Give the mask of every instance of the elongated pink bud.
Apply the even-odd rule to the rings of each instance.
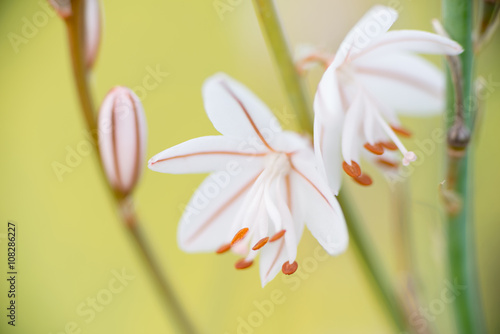
[[[101,40],[102,31],[102,19],[100,7],[100,0],[86,0],[85,7],[85,59],[87,68],[92,68],[96,60],[98,53]]]
[[[85,64],[88,69],[92,68],[96,60],[98,53],[101,40],[102,30],[102,20],[100,0],[84,0],[82,4],[83,11],[79,11],[73,7],[76,5],[70,0],[48,0],[49,3],[60,17],[71,24],[77,24],[78,20],[70,20],[74,14],[79,13],[81,17],[84,13],[84,20],[85,24],[83,25],[84,31],[84,50]]]
[[[138,181],[144,166],[146,157],[147,131],[146,119],[142,105],[135,93],[128,88],[119,86],[114,88],[108,93],[103,102],[100,109],[98,122],[99,132],[99,147],[102,161],[108,180],[113,188],[119,193],[125,196],[129,194],[134,188]]]
[[[71,0],[48,0],[49,3],[54,9],[61,18],[66,19],[72,15],[72,7]]]

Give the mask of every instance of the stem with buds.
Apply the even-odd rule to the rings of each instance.
[[[473,0],[443,0],[444,26],[441,33],[447,33],[464,48],[464,52],[459,56],[449,58],[449,68],[447,84],[447,119],[452,121],[447,123],[448,133],[448,152],[447,156],[448,168],[445,185],[444,195],[447,212],[447,244],[450,279],[466,287],[465,291],[457,297],[453,304],[455,313],[456,331],[462,334],[480,334],[486,332],[482,312],[478,281],[474,237],[472,168],[472,161],[473,149],[469,146],[470,138],[470,130],[473,126],[475,114],[474,85],[473,79],[474,69],[473,16]]]
[[[181,306],[175,295],[175,291],[171,286],[167,278],[162,272],[156,261],[140,228],[133,204],[133,199],[129,196],[125,196],[112,188],[109,183],[106,177],[98,148],[98,130],[95,111],[89,84],[89,72],[84,55],[85,55],[85,0],[73,0],[71,3],[71,15],[64,18],[66,24],[68,35],[74,77],[82,110],[87,128],[92,135],[93,142],[95,149],[95,156],[99,162],[100,171],[105,183],[110,191],[120,212],[120,217],[133,240],[141,257],[143,258],[156,282],[165,303],[170,318],[176,333],[195,333],[194,329],[183,311]]]

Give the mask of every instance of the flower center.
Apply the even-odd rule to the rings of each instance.
[[[234,266],[238,269],[244,269],[249,267],[261,249],[268,244],[280,241],[288,244],[295,239],[295,229],[288,201],[287,180],[291,167],[290,160],[286,153],[280,152],[273,152],[266,155],[265,167],[249,191],[237,215],[231,230],[232,240],[218,249],[216,253],[222,253],[231,249],[235,252],[247,255]],[[283,270],[286,275],[295,272],[296,268],[294,251]],[[287,249],[291,248],[293,244],[289,244]]]

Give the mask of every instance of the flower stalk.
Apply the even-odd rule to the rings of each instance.
[[[86,20],[86,0],[72,0],[68,8],[60,8],[51,3],[66,24],[74,78],[82,111],[87,129],[91,133],[93,142],[95,148],[94,152],[99,164],[101,174],[111,193],[120,213],[120,217],[137,247],[138,252],[142,256],[150,270],[158,286],[167,307],[168,313],[174,327],[178,333],[196,333],[183,311],[180,304],[176,298],[173,290],[154,259],[153,253],[148,247],[148,243],[141,232],[131,196],[125,196],[123,192],[117,191],[108,181],[101,156],[99,155],[98,128],[95,109],[90,88],[89,78],[90,74],[90,65],[87,58],[85,28]]]
[[[306,88],[302,81],[291,56],[288,45],[280,25],[278,16],[272,0],[254,0],[254,5],[260,24],[263,35],[266,37],[268,47],[272,52],[288,98],[294,110],[296,111],[297,119],[301,127],[307,132],[312,132],[313,126],[312,120],[313,116],[307,96]]]
[[[447,85],[447,106],[448,152],[447,156],[448,166],[446,188],[446,192],[451,193],[460,201],[455,210],[447,210],[447,247],[450,278],[467,287],[464,293],[458,296],[453,304],[457,333],[466,334],[472,333],[477,334],[486,332],[484,325],[478,282],[474,237],[473,200],[472,160],[474,152],[467,139],[460,148],[452,140],[458,139],[473,127],[475,114],[474,83],[473,79],[474,69],[473,16],[473,0],[443,0],[443,19],[445,31],[455,40],[463,46],[464,52],[459,56],[460,62],[460,71],[459,78],[462,83],[457,83],[457,71],[452,61],[448,74]]]
[[[261,29],[268,42],[268,46],[275,58],[282,79],[286,88],[288,98],[304,131],[312,135],[312,125],[311,118],[313,114],[306,92],[290,55],[286,40],[281,28],[274,5],[272,0],[254,0],[254,6],[261,25]],[[345,193],[337,198],[343,210],[350,234],[351,239],[357,250],[361,261],[373,279],[374,286],[378,289],[381,299],[392,319],[395,327],[401,332],[407,331],[407,322],[395,292],[382,264],[378,262],[378,256],[362,223],[356,215],[354,210],[345,199]]]
[[[357,253],[360,257],[363,267],[369,276],[373,278],[372,282],[379,296],[399,333],[406,333],[409,331],[408,326],[408,322],[402,306],[399,300],[391,282],[387,276],[387,272],[382,264],[379,260],[379,256],[368,235],[364,226],[355,212],[356,210],[350,205],[350,201],[346,194],[345,188],[337,198],[342,208],[348,226],[349,234],[356,248]]]

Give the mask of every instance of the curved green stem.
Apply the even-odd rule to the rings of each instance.
[[[399,333],[408,333],[408,323],[405,313],[391,282],[382,263],[379,262],[379,257],[366,231],[366,227],[362,223],[356,213],[356,210],[352,207],[344,189],[338,199],[343,211],[349,230],[351,240],[355,247],[367,274],[372,277],[371,281],[393,322]]]
[[[455,210],[448,210],[446,227],[449,270],[450,279],[465,287],[465,291],[457,297],[453,304],[457,333],[466,334],[480,334],[486,332],[483,317],[478,281],[474,238],[473,199],[472,164],[473,148],[469,145],[459,154],[451,146],[448,151],[447,192],[452,193],[459,201]],[[447,33],[455,40],[462,45],[465,51],[460,55],[461,67],[463,78],[462,85],[455,94],[452,80],[448,72],[447,89],[447,128],[451,130],[457,118],[457,112],[455,106],[455,95],[462,94],[464,101],[463,109],[465,125],[469,129],[473,128],[475,106],[473,85],[474,65],[473,20],[473,0],[443,0],[444,27]]]
[[[65,19],[68,35],[74,77],[77,89],[79,99],[87,129],[91,133],[94,146],[94,153],[99,163],[100,173],[105,183],[112,194],[116,204],[120,211],[123,222],[134,242],[140,255],[148,267],[151,273],[153,278],[156,282],[166,307],[176,333],[182,333],[189,334],[196,333],[175,295],[175,291],[171,286],[166,276],[162,274],[162,271],[154,258],[153,253],[148,246],[148,242],[143,235],[138,224],[138,219],[133,207],[132,199],[123,197],[123,195],[115,191],[110,185],[105,174],[98,148],[98,131],[95,112],[89,82],[89,71],[86,65],[84,45],[85,0],[73,0],[71,5],[72,7],[72,15]]]
[[[310,108],[305,87],[299,76],[290,53],[289,48],[284,35],[281,29],[280,23],[272,0],[254,0],[254,5],[260,24],[262,32],[266,38],[268,47],[274,56],[276,65],[279,69],[279,73],[285,88],[287,95],[292,107],[295,111],[300,126],[307,132],[312,132],[313,125],[312,120],[313,115]]]

